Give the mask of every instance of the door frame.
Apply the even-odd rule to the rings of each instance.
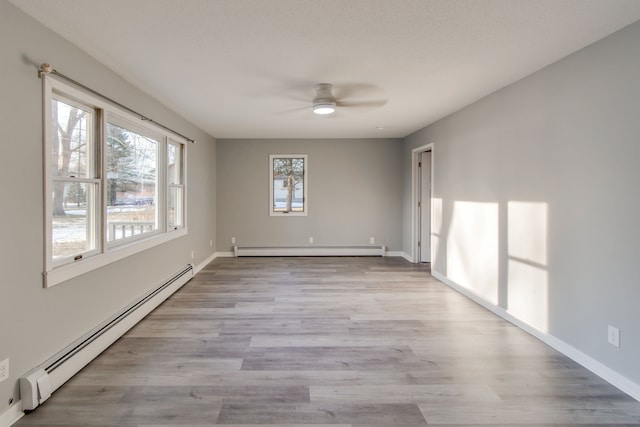
[[[430,213],[429,218],[431,232],[433,225],[433,187],[434,189],[433,178],[434,152],[433,143],[429,143],[416,148],[412,149],[412,199],[411,204],[412,218],[411,241],[411,258],[413,263],[420,263],[418,243],[419,239],[418,233],[420,232],[419,221],[419,214],[418,201],[420,198],[420,184],[419,182],[420,176],[418,172],[418,164],[421,153],[431,151],[431,166],[430,171],[431,177],[430,182],[431,188]],[[429,259],[433,262],[433,249],[432,242],[430,242],[431,253]]]

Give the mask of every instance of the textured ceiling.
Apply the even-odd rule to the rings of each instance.
[[[613,32],[640,19],[640,0],[108,0],[9,0],[17,6],[108,66],[121,76],[217,138],[341,138],[405,136]],[[314,116],[310,109],[316,83],[333,82],[338,99],[357,106],[341,108],[331,117]],[[47,59],[56,67],[55,56]],[[72,70],[58,70],[73,76]]]

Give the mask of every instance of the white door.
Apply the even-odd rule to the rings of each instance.
[[[427,263],[431,261],[431,250],[430,246],[431,226],[431,151],[419,152],[419,179],[418,222],[418,230],[419,234],[418,239],[419,261]]]

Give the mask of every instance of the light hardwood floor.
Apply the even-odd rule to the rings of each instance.
[[[224,258],[215,260],[174,295],[59,390],[45,404],[18,422],[16,426],[185,426],[232,425],[333,426],[511,425],[516,424],[539,425],[640,425],[640,403],[547,346],[432,278],[426,265],[414,265],[400,258]]]

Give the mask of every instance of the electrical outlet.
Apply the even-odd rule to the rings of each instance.
[[[314,243],[314,239],[313,237],[309,237],[309,243],[312,244]]]
[[[194,259],[195,257],[195,253],[192,249],[191,254],[191,259]]]
[[[6,359],[0,362],[0,383],[8,378],[9,378],[9,358]]]
[[[236,237],[231,237],[231,243],[234,244],[236,243]]]
[[[374,237],[370,237],[369,242],[371,244],[375,244],[375,239]]]
[[[209,243],[211,248],[213,245],[213,240],[209,240],[211,241]]]
[[[608,342],[612,345],[616,347],[620,347],[620,330],[617,328],[610,325],[608,327]]]

